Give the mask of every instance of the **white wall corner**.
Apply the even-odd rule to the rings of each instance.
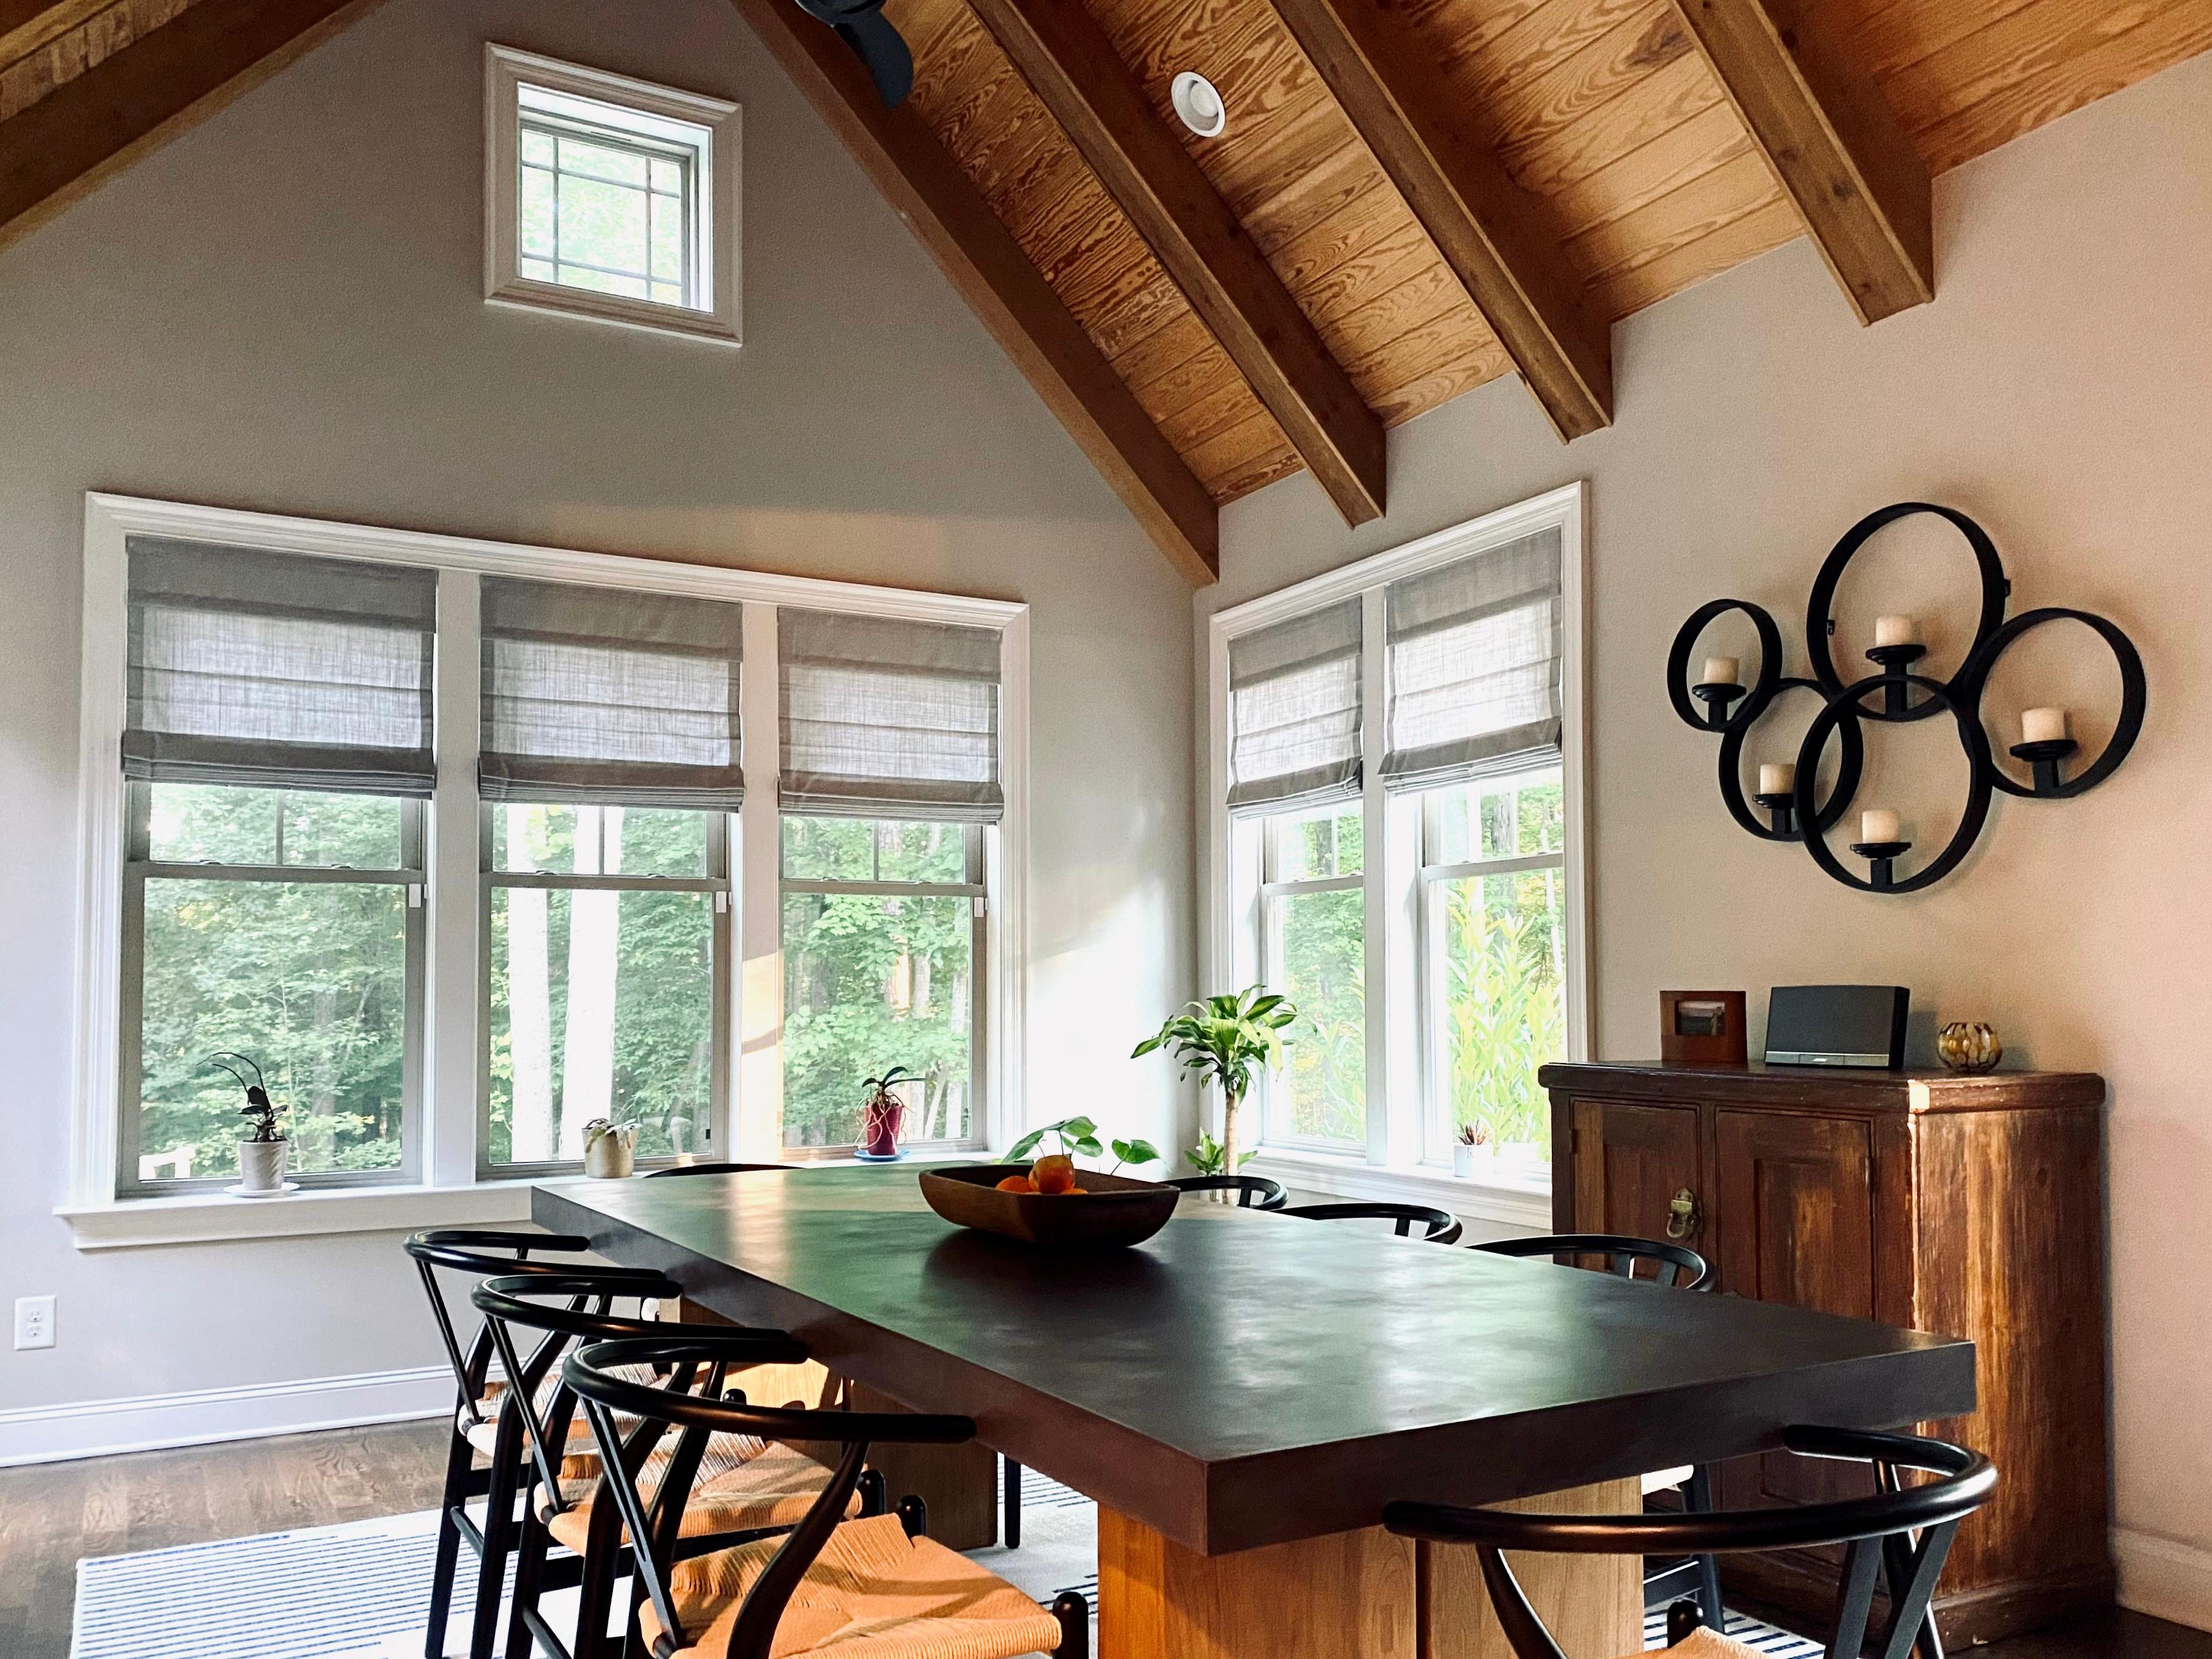
[[[2132,1611],[2212,1632],[2212,1551],[2143,1532],[2116,1528],[2112,1537],[2118,1571],[2118,1600]]]
[[[0,1411],[0,1467],[65,1460],[441,1416],[454,1409],[457,1386],[451,1369],[442,1364],[355,1375]]]

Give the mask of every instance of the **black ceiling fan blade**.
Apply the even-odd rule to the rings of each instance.
[[[836,20],[833,27],[866,66],[886,108],[896,108],[910,93],[915,75],[911,52],[897,28],[883,16],[879,9],[872,9]]]

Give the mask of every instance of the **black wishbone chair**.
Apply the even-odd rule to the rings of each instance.
[[[872,1442],[958,1444],[972,1439],[976,1425],[966,1417],[757,1407],[744,1403],[741,1390],[728,1387],[727,1368],[747,1355],[742,1335],[707,1334],[596,1343],[568,1355],[563,1368],[602,1448],[607,1487],[633,1540],[632,1561],[644,1592],[635,1638],[652,1659],[768,1659],[781,1629],[786,1651],[821,1657],[863,1653],[870,1659],[1007,1659],[1042,1651],[1061,1659],[1088,1659],[1089,1607],[1084,1596],[1065,1592],[1049,1610],[961,1555],[926,1538],[920,1500],[904,1499],[897,1514],[843,1520]],[[836,1470],[803,1520],[787,1533],[688,1559],[676,1559],[681,1506],[700,1452],[715,1432],[842,1448]],[[681,1431],[652,1502],[641,1492],[636,1475],[667,1428]],[[671,1379],[664,1388],[633,1380],[639,1366],[665,1368]],[[620,1424],[629,1418],[641,1426],[625,1437]]]
[[[402,1246],[416,1264],[459,1388],[441,1501],[425,1649],[426,1659],[441,1659],[461,1545],[466,1542],[478,1555],[478,1588],[469,1650],[471,1659],[489,1659],[494,1642],[507,1560],[519,1537],[514,1506],[527,1468],[523,1415],[502,1408],[510,1394],[528,1397],[544,1387],[555,1355],[549,1353],[535,1373],[506,1371],[496,1380],[489,1375],[495,1352],[493,1329],[483,1325],[464,1350],[435,1268],[475,1276],[544,1277],[594,1272],[605,1280],[610,1298],[621,1280],[658,1277],[571,1261],[532,1260],[532,1251],[573,1256],[589,1252],[589,1241],[579,1237],[477,1230],[434,1230],[411,1235]],[[466,1504],[476,1497],[487,1500],[481,1527],[469,1517]]]
[[[557,1371],[551,1389],[514,1401],[525,1425],[530,1457],[507,1650],[509,1659],[527,1659],[533,1640],[557,1659],[582,1659],[603,1644],[616,1579],[630,1571],[619,1510],[599,1502],[601,1468],[588,1426],[575,1416],[576,1396]],[[829,1470],[810,1457],[750,1435],[717,1434],[708,1438],[690,1468],[673,1552],[678,1559],[769,1534],[798,1523],[829,1480]],[[670,1328],[658,1320],[614,1314],[599,1297],[600,1274],[579,1274],[486,1279],[473,1289],[471,1300],[485,1318],[503,1365],[516,1374],[543,1374],[550,1361],[578,1340],[667,1338]],[[805,1346],[780,1331],[732,1330],[726,1335],[727,1364],[797,1364],[809,1357]],[[538,1605],[544,1593],[581,1585],[573,1653],[544,1621]],[[681,1294],[674,1283],[649,1274],[619,1285],[622,1297],[672,1301]],[[673,1455],[655,1449],[635,1472],[640,1490],[656,1495]],[[883,1512],[882,1477],[872,1469],[862,1475],[862,1512]],[[525,1360],[514,1340],[516,1327],[539,1334],[538,1344]],[[594,1451],[587,1462],[575,1459],[579,1433]],[[636,1382],[661,1381],[652,1367],[629,1373]],[[569,1553],[551,1559],[556,1544]]]
[[[1605,1270],[1621,1277],[1692,1291],[1711,1288],[1711,1266],[1699,1253],[1676,1243],[1622,1235],[1577,1234],[1525,1237],[1474,1244],[1471,1249],[1518,1259],[1554,1258],[1573,1266],[1589,1257],[1601,1258]],[[1705,1623],[1717,1632],[1725,1631],[1725,1611],[1716,1559],[1710,1553],[1647,1563],[1644,1583],[1646,1608],[1660,1605],[1686,1591],[1693,1595]],[[1644,1494],[1679,1488],[1682,1510],[1693,1513],[1710,1513],[1713,1505],[1711,1467],[1701,1465],[1650,1473],[1643,1478]],[[1638,1270],[1647,1262],[1652,1270],[1648,1279]]]
[[[1394,1221],[1395,1237],[1411,1237],[1411,1228],[1418,1224],[1424,1228],[1423,1241],[1447,1244],[1457,1243],[1463,1231],[1460,1221],[1444,1210],[1425,1206],[1382,1201],[1322,1203],[1285,1207],[1279,1213],[1318,1220],[1386,1219]]]
[[[1870,1462],[1879,1487],[1873,1496],[1829,1503],[1742,1511],[1620,1516],[1547,1515],[1413,1503],[1390,1504],[1383,1524],[1395,1534],[1436,1543],[1473,1545],[1496,1613],[1516,1659],[1565,1659],[1560,1648],[1531,1607],[1500,1552],[1711,1555],[1847,1544],[1826,1659],[1862,1659],[1879,1575],[1884,1579],[1891,1611],[1878,1639],[1878,1659],[1943,1659],[1930,1601],[1960,1521],[1986,1503],[1996,1486],[1997,1471],[1980,1453],[1920,1437],[1797,1426],[1784,1431],[1786,1449],[1796,1455]],[[1756,1650],[1705,1626],[1693,1603],[1682,1601],[1668,1609],[1668,1650],[1685,1659],[1757,1659]],[[1905,1469],[1931,1473],[1933,1481],[1907,1486],[1899,1477]]]
[[[1272,1179],[1258,1176],[1219,1174],[1170,1179],[1162,1184],[1186,1192],[1230,1192],[1237,1194],[1236,1202],[1238,1207],[1281,1211],[1288,1202],[1285,1189]]]

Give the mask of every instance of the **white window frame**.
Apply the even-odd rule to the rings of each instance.
[[[1387,690],[1384,588],[1391,582],[1556,527],[1562,542],[1562,763],[1565,830],[1567,1058],[1583,1061],[1593,1051],[1589,911],[1587,483],[1577,482],[1213,614],[1207,633],[1208,738],[1201,785],[1208,805],[1206,887],[1201,957],[1208,991],[1243,987],[1263,977],[1262,881],[1265,820],[1229,814],[1229,645],[1233,637],[1358,596],[1364,601],[1361,738],[1366,963],[1367,1145],[1364,1154],[1262,1141],[1249,1169],[1297,1187],[1351,1196],[1439,1201],[1460,1214],[1529,1228],[1548,1226],[1550,1176],[1539,1169],[1519,1180],[1505,1170],[1468,1182],[1451,1176],[1448,1155],[1428,1142],[1431,1086],[1422,962],[1428,931],[1424,913],[1422,795],[1389,793],[1381,775]]]
[[[728,1085],[710,1113],[717,1157],[749,1161],[781,1161],[781,1020],[777,605],[992,628],[1000,634],[1003,818],[984,830],[987,951],[976,994],[988,1000],[988,1054],[977,1056],[987,1144],[1005,1146],[1024,1119],[1029,616],[1022,604],[88,493],[85,499],[79,799],[79,879],[69,1199],[60,1208],[82,1249],[520,1219],[528,1215],[530,1179],[479,1180],[477,1161],[483,1036],[481,824],[476,771],[479,724],[478,577],[494,574],[738,601],[744,605],[740,696],[746,793],[731,842],[738,943],[730,980]],[[435,689],[438,773],[426,842],[429,936],[422,1043],[420,1183],[328,1189],[270,1200],[239,1200],[220,1193],[117,1199],[126,789],[118,758],[127,705],[127,551],[133,534],[436,568],[441,573]]]
[[[490,44],[486,48],[485,297],[486,301],[738,345],[742,340],[741,255],[742,113],[737,104]],[[520,242],[521,88],[526,85],[625,111],[647,124],[700,132],[689,256],[704,305],[694,307],[591,290],[525,276],[520,272]]]

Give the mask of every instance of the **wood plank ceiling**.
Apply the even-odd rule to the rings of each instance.
[[[2212,45],[2212,0],[887,0],[916,58],[915,94],[900,111],[871,110],[832,37],[786,0],[734,0],[1171,557],[1197,580],[1213,567],[1212,508],[1311,465],[1350,520],[1385,506],[1374,434],[1520,367],[1563,436],[1602,424],[1610,394],[1604,335],[1610,323],[1810,229],[1863,318],[1872,319],[1927,297],[1925,179]],[[367,9],[375,0],[0,0],[0,243]],[[1226,131],[1201,140],[1172,116],[1170,82],[1184,69],[1206,76],[1227,102]]]

